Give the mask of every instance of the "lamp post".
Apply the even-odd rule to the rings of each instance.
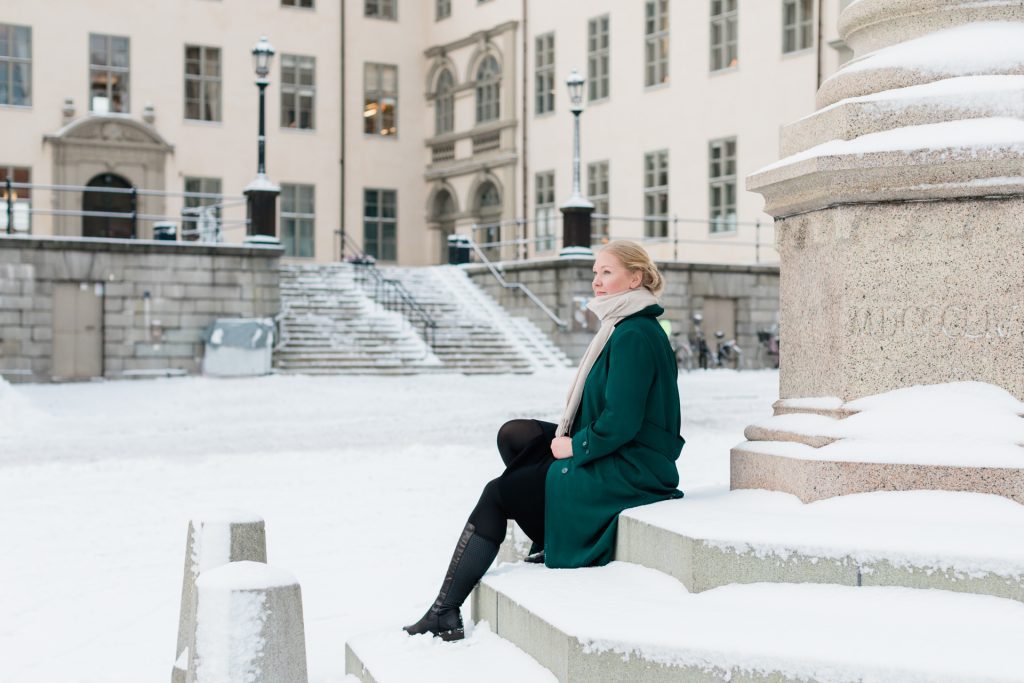
[[[583,87],[586,80],[573,68],[566,82],[570,99],[570,110],[574,117],[573,128],[573,178],[572,195],[560,208],[563,215],[563,248],[560,253],[563,256],[583,255],[590,256],[592,214],[595,205],[582,195],[580,173],[580,115],[583,110]]]
[[[276,199],[281,189],[270,181],[266,174],[265,153],[265,91],[269,83],[269,74],[275,50],[264,35],[251,50],[256,78],[255,82],[259,90],[258,137],[258,157],[256,178],[247,185],[244,193],[247,197],[248,219],[246,243],[277,243],[276,228]]]

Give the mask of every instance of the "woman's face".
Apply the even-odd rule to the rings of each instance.
[[[641,286],[643,276],[640,271],[630,272],[616,256],[603,250],[596,257],[593,269],[594,275],[592,286],[595,296],[603,296],[617,294],[628,290],[635,289]]]

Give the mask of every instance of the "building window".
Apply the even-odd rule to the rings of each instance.
[[[383,261],[397,261],[397,190],[364,189],[364,238],[363,249],[366,254]]]
[[[501,238],[501,226],[502,200],[500,192],[494,183],[488,180],[483,182],[476,192],[475,209],[475,216],[477,224],[473,226],[473,238],[487,257],[491,259],[500,258],[501,245],[497,244]]]
[[[435,17],[437,21],[447,18],[451,16],[451,0],[436,0],[435,9]]]
[[[668,210],[669,206],[668,189],[668,150],[663,150],[645,154],[644,159],[644,193],[645,237],[668,237]]]
[[[364,16],[374,18],[393,20],[397,20],[397,0],[365,0],[364,5]]]
[[[783,52],[788,53],[810,48],[813,43],[813,9],[812,0],[783,0]]]
[[[535,40],[535,114],[543,114],[553,112],[555,107],[555,82],[554,45],[555,37],[553,32],[537,36]]]
[[[732,232],[736,230],[736,138],[711,141],[709,148],[709,185],[710,233]]]
[[[608,14],[588,20],[588,101],[595,101],[607,98],[610,93],[609,69],[610,61],[610,44],[609,35],[610,19]]]
[[[669,53],[669,9],[668,0],[648,0],[645,4],[645,86],[652,86],[667,83],[669,79],[668,59]]]
[[[555,218],[556,214],[554,188],[554,170],[535,174],[535,233],[537,238],[536,247],[537,251],[552,251],[555,247]]]
[[[500,68],[496,59],[488,54],[477,69],[475,90],[476,94],[476,120],[477,124],[500,119],[500,93],[501,79]]]
[[[184,241],[220,242],[220,227],[222,195],[221,178],[191,177],[184,177],[184,207],[182,211],[182,225],[181,236]]]
[[[31,184],[31,172],[29,168],[0,165],[0,232],[8,232],[9,209],[13,223],[12,230],[18,232],[31,232],[31,188],[24,188],[12,187],[10,198],[6,185],[8,178],[13,183]]]
[[[315,91],[315,57],[282,54],[281,61],[281,126],[291,128],[314,129]]]
[[[397,134],[397,66],[367,63],[364,69],[364,133],[386,136],[393,136]]]
[[[282,6],[286,6],[306,8],[314,8],[314,0],[281,0]]]
[[[608,216],[610,211],[609,194],[609,161],[589,163],[587,169],[587,193],[588,197],[595,207],[594,213],[601,215],[593,217],[592,226],[592,235],[604,238],[609,238],[609,220]]]
[[[710,29],[711,71],[732,68],[738,66],[737,25],[737,0],[711,0],[711,24]]]
[[[282,244],[286,256],[309,258],[314,257],[314,228],[315,222],[314,185],[306,184],[281,184],[281,194],[280,231]]]
[[[0,105],[31,106],[31,27],[0,24]]]
[[[221,55],[220,48],[185,45],[185,118],[193,120],[214,121],[221,121]]]
[[[90,111],[102,114],[111,112],[124,113],[130,111],[129,100],[129,38],[108,35],[90,34],[89,38],[90,54]]]
[[[435,102],[435,133],[439,135],[452,132],[454,128],[454,94],[455,84],[453,75],[449,69],[444,69],[438,78],[437,83]]]

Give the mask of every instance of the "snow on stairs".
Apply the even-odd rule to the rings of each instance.
[[[417,301],[426,308],[438,324],[435,334],[434,352],[445,365],[466,373],[530,373],[548,368],[569,367],[575,365],[529,319],[510,316],[496,301],[473,283],[462,269],[452,266],[411,268],[398,267],[382,268],[384,276],[400,280]]]
[[[805,504],[785,493],[742,490],[729,492],[697,492],[685,498],[629,510],[620,516],[615,563],[599,568],[557,571],[519,563],[490,570],[472,596],[474,620],[517,648],[515,657],[529,655],[561,681],[777,681],[793,679],[819,681],[1019,681],[1024,665],[1024,650],[1018,646],[1024,615],[1024,506],[998,496],[944,491],[883,492],[852,495]],[[365,681],[391,682],[380,654],[357,643],[349,654],[349,671]],[[396,638],[390,652],[404,655],[424,646],[413,638]],[[490,661],[470,675],[445,680],[488,680],[488,671],[502,666]],[[469,666],[462,651],[449,650],[449,667]]]
[[[280,270],[283,318],[280,327],[282,339],[274,354],[274,368],[281,373],[326,374],[407,374],[432,371],[441,367],[438,360],[408,322],[399,314],[385,310],[367,297],[355,282],[353,267],[347,264],[325,265],[283,265]]]

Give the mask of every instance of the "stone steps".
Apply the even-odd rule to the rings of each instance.
[[[1005,629],[1024,629],[1024,604],[992,597],[900,588],[789,584],[732,585],[692,595],[672,578],[655,570],[617,561],[605,567],[573,571],[553,571],[527,564],[509,565],[488,573],[472,598],[476,620],[486,620],[492,630],[537,660],[561,681],[780,681],[792,678],[836,681],[909,681],[1015,680],[1024,664],[1024,650],[1019,649],[1017,635]]]
[[[850,586],[898,586],[983,594],[1024,602],[1024,549],[1016,539],[1024,538],[1024,508],[993,496],[939,492],[900,492],[848,497],[804,506],[787,494],[763,491],[735,491],[725,494],[693,496],[628,510],[620,515],[616,559],[656,569],[676,578],[692,593],[734,583],[825,583]],[[955,530],[956,539],[943,539],[943,529]],[[936,517],[934,509],[941,505],[943,517]]]

